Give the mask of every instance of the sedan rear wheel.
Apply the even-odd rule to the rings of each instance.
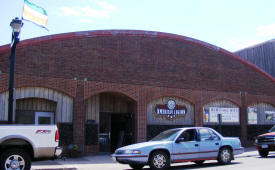
[[[165,169],[170,166],[170,160],[168,156],[165,152],[161,151],[157,151],[153,153],[150,158],[150,162],[149,164],[151,169],[161,170]]]
[[[231,163],[232,157],[233,157],[232,152],[230,148],[226,147],[227,148],[222,148],[219,153],[218,158],[218,162],[221,164],[227,164]]]

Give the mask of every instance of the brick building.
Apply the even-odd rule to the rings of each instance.
[[[55,123],[59,126],[62,146],[74,143],[82,145],[87,153],[111,152],[117,147],[128,144],[148,140],[161,131],[168,128],[187,126],[208,126],[218,129],[217,115],[222,113],[222,134],[228,136],[239,136],[244,144],[248,144],[252,142],[254,136],[266,130],[275,124],[275,79],[244,60],[225,50],[201,41],[187,37],[165,33],[146,31],[118,30],[107,30],[105,31],[88,31],[54,35],[21,41],[16,51],[15,70],[15,87],[14,122],[26,124],[42,124]],[[9,45],[0,46],[0,122],[4,123],[8,120],[7,109],[8,98],[9,58],[10,50]]]

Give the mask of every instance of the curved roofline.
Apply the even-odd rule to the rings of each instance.
[[[78,38],[94,37],[103,36],[112,36],[119,35],[132,36],[136,36],[153,37],[158,38],[173,39],[190,43],[198,46],[205,47],[229,56],[235,60],[239,61],[257,71],[265,76],[272,81],[275,82],[275,78],[270,75],[257,66],[251,63],[226,50],[206,42],[180,35],[168,33],[152,31],[136,30],[95,30],[91,31],[88,31],[74,32],[57,34],[39,37],[30,39],[24,40],[19,43],[18,48],[22,48],[27,46],[54,41],[58,40],[62,40]],[[0,54],[9,51],[10,47],[8,43],[7,45],[1,46],[0,47]]]

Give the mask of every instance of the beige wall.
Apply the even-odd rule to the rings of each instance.
[[[25,87],[23,88],[19,88],[15,89],[14,94],[14,99],[16,99],[14,103],[14,114],[15,112],[16,104],[16,100],[20,99],[29,98],[38,98],[45,99],[56,102],[57,103],[55,112],[56,114],[56,123],[63,122],[72,122],[73,101],[73,98],[57,91],[51,89],[39,87]],[[5,92],[0,94],[0,120],[4,120],[4,121],[8,119],[8,92]]]

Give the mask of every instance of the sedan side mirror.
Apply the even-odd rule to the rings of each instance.
[[[179,138],[174,142],[179,143],[184,142],[186,140],[183,138]]]

